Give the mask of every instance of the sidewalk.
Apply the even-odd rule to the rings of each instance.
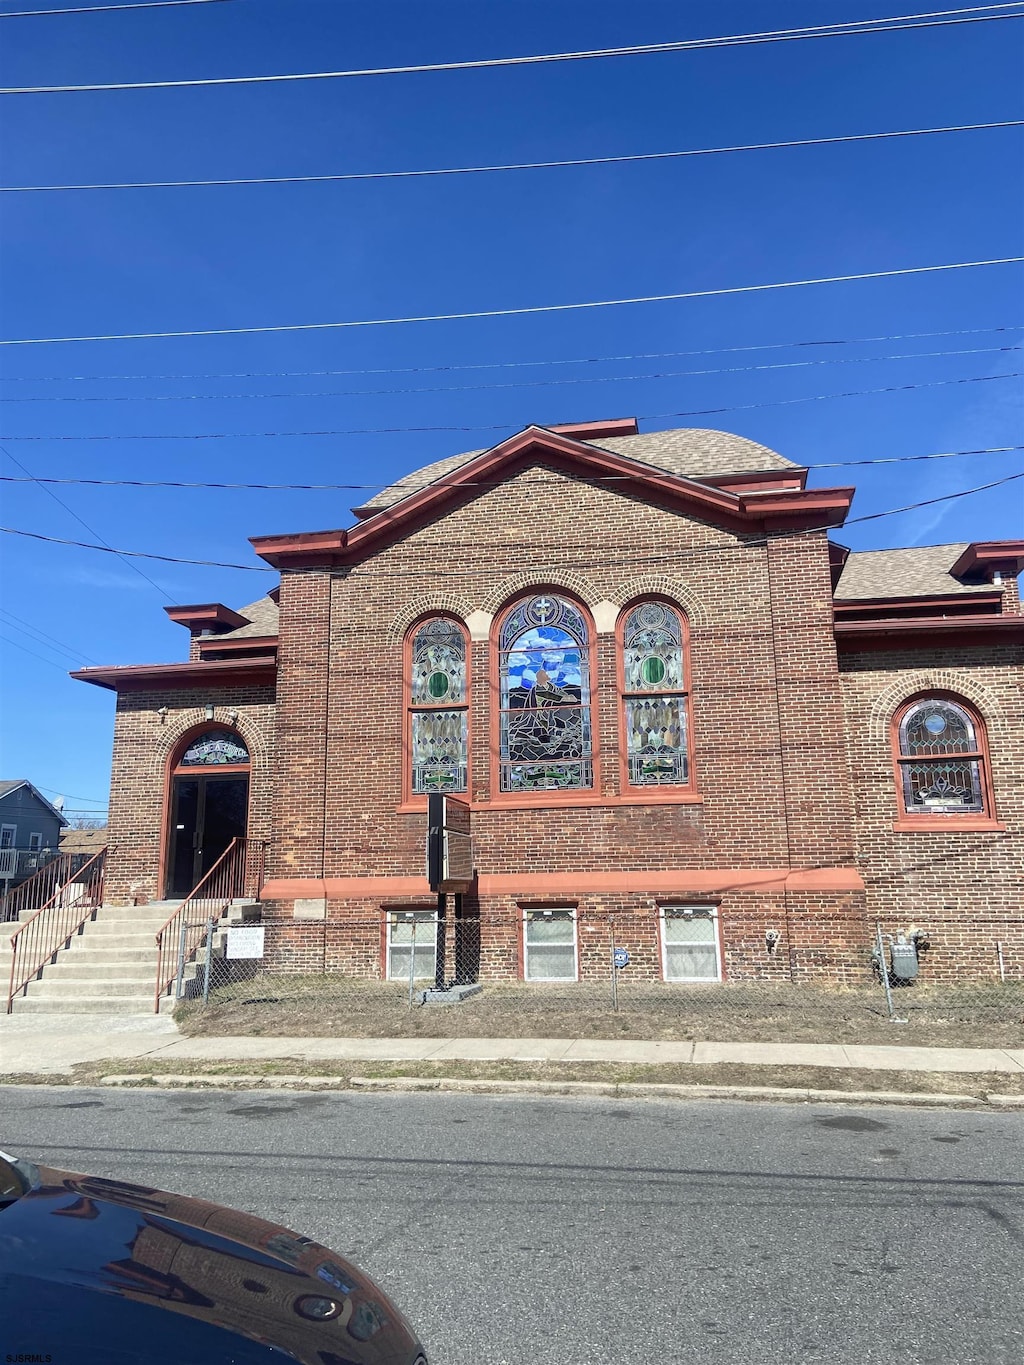
[[[116,1062],[136,1060],[232,1062],[287,1059],[320,1063],[330,1061],[473,1061],[666,1063],[699,1066],[726,1063],[772,1066],[807,1066],[913,1072],[1024,1073],[1024,1047],[1011,1049],[855,1045],[851,1044],[670,1042],[627,1040],[520,1039],[386,1039],[255,1037],[184,1037],[169,1017],[115,1018],[93,1015],[72,1016],[14,1015],[0,1018],[0,1076],[66,1074],[75,1064],[106,1059]]]

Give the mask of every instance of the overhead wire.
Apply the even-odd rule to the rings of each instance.
[[[342,397],[394,396],[445,393],[466,393],[527,388],[657,381],[677,378],[787,370],[838,364],[861,364],[925,358],[935,358],[1012,353],[1024,349],[1020,344],[989,347],[949,349],[929,352],[914,352],[862,357],[841,357],[751,365],[662,371],[644,374],[609,375],[508,381],[469,385],[449,385],[300,392],[203,394],[55,395],[5,396],[4,403],[118,403],[262,400],[301,400]]]
[[[37,482],[41,490],[54,501],[90,534],[96,537],[106,549],[110,550],[121,558],[125,565],[168,601],[173,602],[174,598],[156,583],[136,564],[110,547],[100,534],[53,491],[48,485],[38,482],[35,477],[21,461],[10,452],[0,446],[0,451],[29,477],[33,482]]]
[[[125,381],[165,381],[256,378],[314,378],[362,375],[410,374],[512,369],[585,364],[597,364],[816,347],[830,347],[957,336],[966,336],[1024,331],[1024,323],[983,327],[951,329],[858,337],[837,337],[683,350],[569,358],[361,368],[273,371],[190,372],[145,374],[0,375],[0,382],[15,383]]]
[[[4,626],[26,636],[34,643],[57,652],[61,652],[73,658],[93,662],[85,652],[78,650],[21,618],[4,608],[0,608],[0,617],[7,618],[0,622]]]
[[[18,528],[0,526],[0,533],[22,537],[49,544],[53,544],[182,565],[219,568],[260,573],[276,573],[280,571],[269,567],[164,555],[152,552],[126,550],[51,536]],[[844,526],[881,519],[955,500],[1006,485],[1024,478],[1024,470],[990,482],[897,507],[844,520]],[[766,545],[771,538],[745,540],[740,547],[705,546],[664,555],[645,556],[645,563],[671,562],[694,552],[711,552],[723,549],[733,552],[735,547],[744,549]],[[780,532],[774,539],[797,537],[837,529],[829,524],[788,532]],[[405,572],[384,570],[378,571],[379,577],[403,577],[422,572],[416,569]],[[603,557],[596,565],[581,564],[576,567],[596,567],[615,563],[614,558]],[[488,551],[484,544],[478,542],[472,547],[482,552]],[[622,562],[635,563],[635,552]],[[428,551],[434,555],[438,544],[433,542]]]
[[[574,303],[536,305],[511,308],[314,323],[264,325],[230,328],[191,329],[130,333],[0,339],[0,346],[7,346],[243,335],[333,330],[558,313],[663,302],[749,294],[820,285],[912,276],[1021,263],[1024,256],[1005,257],[775,282],[760,284],[685,291]]]
[[[704,50],[833,37],[854,36],[964,25],[1024,17],[1019,2],[1002,3],[776,30],[577,51],[387,67],[168,80],[10,87],[0,88],[0,95],[24,95],[126,91],[248,85],[321,80],[332,80],[487,69]]]
[[[117,11],[140,10],[189,6],[214,3],[229,3],[233,0],[138,0],[138,3],[116,3],[46,9],[36,9],[16,11],[0,11],[0,19],[19,17],[39,17],[96,13]]]
[[[314,438],[360,435],[416,434],[446,432],[464,433],[510,431],[522,428],[513,422],[465,425],[448,424],[278,431],[223,432],[182,434],[166,433],[135,434],[127,433],[1,435],[0,441],[16,442],[119,441],[200,441],[245,439]],[[672,418],[701,416],[854,397],[995,381],[1021,377],[1022,371],[1000,374],[882,386],[868,389],[690,410],[682,410],[641,415],[642,420],[660,420]]]
[[[36,482],[60,485],[137,488],[142,489],[169,488],[186,490],[257,491],[280,492],[295,491],[304,492],[375,491],[391,490],[402,495],[428,488],[435,489],[449,487],[472,488],[493,488],[501,486],[506,480],[458,480],[442,477],[425,483],[399,480],[388,483],[275,483],[167,480],[109,479],[79,476],[32,476],[28,478],[0,474],[0,483],[21,483]],[[926,453],[922,454],[810,463],[802,467],[810,470],[855,467],[926,461],[991,454],[1013,453],[1024,450],[1024,445],[1005,446]],[[629,481],[635,475],[596,475],[587,477],[587,483],[602,485]],[[518,483],[550,486],[556,481],[551,478],[533,478],[519,477]]]
[[[651,162],[760,151],[867,142],[964,132],[1024,127],[1024,120],[999,121],[835,136],[668,151],[542,161],[393,171],[180,180],[45,184],[0,186],[0,193],[49,193],[75,191],[102,191],[148,189],[230,187],[429,178]]]

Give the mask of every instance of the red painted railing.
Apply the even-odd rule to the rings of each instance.
[[[157,934],[157,969],[153,1012],[159,1012],[161,997],[171,988],[184,965],[192,961],[205,942],[210,921],[219,921],[228,910],[233,901],[243,899],[256,900],[263,882],[265,841],[236,837]]]
[[[9,902],[27,909],[46,893],[46,900],[36,911],[11,937],[11,967],[6,1012],[12,1013],[14,997],[27,990],[27,986],[60,951],[69,947],[72,939],[95,914],[103,900],[105,858],[107,851],[106,846],[83,863],[80,854],[63,854],[4,899],[4,911],[11,914]]]

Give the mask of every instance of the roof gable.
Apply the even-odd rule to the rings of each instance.
[[[26,779],[15,779],[17,780],[0,781],[0,802],[23,789],[27,789],[40,805],[45,808],[51,818],[56,818],[63,827],[69,823],[62,813],[35,788],[33,784]]]
[[[480,487],[501,482],[538,463],[582,479],[610,479],[616,492],[667,506],[736,532],[838,524],[846,517],[853,494],[852,488],[807,491],[796,486],[753,492],[734,492],[647,465],[625,455],[533,425],[509,439],[466,460],[439,483],[429,483],[376,512],[353,529],[258,537],[251,541],[257,553],[271,564],[293,567],[354,563],[478,496]]]

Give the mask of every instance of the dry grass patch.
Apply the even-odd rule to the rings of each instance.
[[[486,983],[482,991],[457,1006],[410,1006],[406,986],[337,976],[265,975],[215,991],[208,1006],[193,1000],[178,1006],[174,1017],[186,1035],[398,1038],[403,1037],[549,1037],[680,1041],[817,1042],[933,1046],[1024,1046],[1024,985],[1016,983],[940,987],[920,986],[895,992],[895,1005],[907,1024],[890,1023],[882,987],[827,990],[801,985],[745,984],[691,987],[656,983],[621,984],[618,1011],[612,1009],[607,986],[588,983],[561,985]]]

